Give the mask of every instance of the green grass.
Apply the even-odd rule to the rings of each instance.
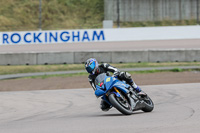
[[[104,0],[42,0],[42,29],[45,30],[68,29],[91,28],[97,28],[102,27],[102,23],[104,15],[103,10],[104,12]],[[1,0],[0,3],[0,31],[25,30],[38,30],[39,18],[39,0]]]
[[[82,64],[69,64],[64,65],[36,65],[24,66],[26,65],[22,66],[0,66],[0,75],[12,74],[23,73],[29,73],[42,72],[46,72],[61,71],[76,70],[80,70],[84,68],[84,65]]]
[[[196,69],[190,70],[192,69],[187,69],[173,68],[175,69],[167,70],[156,70],[156,69],[141,71],[131,71],[128,73],[135,74],[141,74],[154,73],[167,72],[178,72],[191,71],[200,71],[200,69]]]
[[[184,70],[180,68],[175,68],[171,70],[174,72],[183,72]]]
[[[47,75],[37,76],[33,76],[21,78],[22,79],[39,79],[37,78],[42,79],[46,79],[52,77],[63,77],[61,78],[69,77],[82,76],[88,76],[88,73],[84,72],[80,73],[70,74],[61,74]]]
[[[104,0],[42,0],[42,29],[45,30],[73,29],[85,29],[98,28],[102,28],[102,22],[104,19]],[[38,30],[39,28],[39,0],[0,0],[0,31],[17,31]],[[167,20],[151,22],[150,21],[142,22],[121,22],[119,27],[136,27],[157,26],[164,26],[187,25],[196,25],[196,20],[190,20],[172,21],[165,19]],[[116,22],[115,22],[113,27],[117,27]]]
[[[84,64],[67,64],[63,65],[31,65],[25,66],[27,65],[17,66],[0,66],[0,75],[12,74],[25,73],[45,72],[63,71],[78,70],[84,70]],[[166,63],[128,63],[114,64],[110,64],[113,66],[119,68],[131,68],[148,67],[160,67],[173,66],[176,68],[178,68],[178,66],[200,66],[200,62],[168,62]],[[177,71],[179,71],[178,69]]]

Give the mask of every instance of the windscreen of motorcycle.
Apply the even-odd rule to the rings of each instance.
[[[95,80],[95,85],[99,85],[104,82],[105,76],[106,78],[106,73],[101,73],[103,74],[98,75]]]

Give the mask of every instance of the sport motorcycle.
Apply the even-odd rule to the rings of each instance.
[[[147,95],[139,95],[134,91],[132,90],[130,85],[126,84],[126,82],[124,81],[122,81],[113,76],[111,76],[105,73],[101,73],[103,74],[98,75],[95,80],[95,84],[97,89],[95,91],[95,95],[98,97],[100,97],[110,105],[115,108],[120,112],[125,115],[130,115],[134,112],[133,111],[141,110],[145,112],[151,112],[154,108],[154,104],[150,97],[146,94]]]

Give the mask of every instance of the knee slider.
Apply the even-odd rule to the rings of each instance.
[[[132,80],[131,75],[130,73],[126,72],[120,72],[119,77],[122,79],[126,79],[124,80],[128,79],[126,80]]]

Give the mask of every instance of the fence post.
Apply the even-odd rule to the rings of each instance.
[[[197,23],[199,26],[199,0],[197,0]]]
[[[42,0],[39,0],[39,30],[42,30]]]
[[[120,28],[120,11],[119,4],[119,0],[117,0],[117,27]]]

